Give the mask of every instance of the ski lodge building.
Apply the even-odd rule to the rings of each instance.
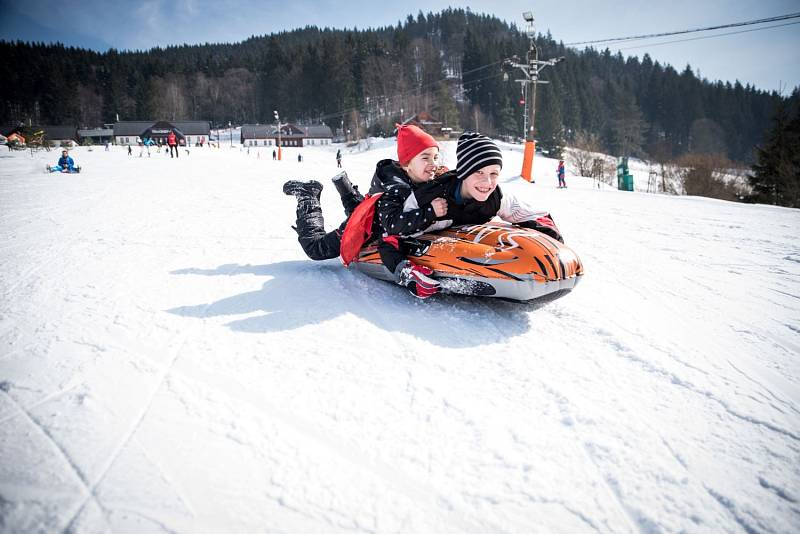
[[[98,144],[104,144],[113,140],[114,130],[111,128],[96,128],[92,129],[78,129],[77,132],[80,144],[86,144],[89,140],[93,143]]]
[[[210,133],[210,123],[205,121],[124,121],[115,123],[113,127],[114,142],[118,145],[138,145],[146,136],[156,142],[166,143],[170,131],[175,132],[179,145],[184,146],[192,146],[209,143]]]
[[[44,133],[46,141],[52,145],[50,146],[76,146],[78,138],[77,128],[70,126],[49,126],[48,125],[39,127]]]
[[[280,134],[280,146],[285,147],[297,147],[330,145],[333,141],[333,133],[328,125],[314,125],[304,126],[288,123],[281,125]],[[262,146],[277,146],[279,135],[278,130],[275,125],[242,125],[240,139],[243,146],[253,147]]]

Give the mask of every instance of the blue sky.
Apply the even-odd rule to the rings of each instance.
[[[536,31],[550,31],[554,37],[567,43],[622,36],[647,34],[724,24],[800,12],[800,0],[679,0],[653,2],[629,0],[607,2],[602,0],[522,1],[517,0],[461,2],[409,0],[388,5],[375,0],[315,0],[264,1],[147,0],[124,2],[113,0],[27,0],[23,2],[0,0],[0,38],[58,42],[104,51],[111,46],[121,49],[142,49],[173,44],[215,42],[237,42],[250,37],[311,25],[338,28],[361,28],[391,25],[419,12],[436,12],[449,7],[469,7],[474,12],[487,13],[522,26],[522,11],[532,11],[536,19]],[[659,42],[690,37],[704,37],[708,34],[621,44],[623,54],[642,56],[646,51],[656,60],[672,64],[679,71],[688,64],[709,80],[740,81],[767,90],[783,90],[787,93],[800,84],[800,23],[776,28],[719,37],[665,44]],[[739,31],[756,27],[747,27],[728,31]]]

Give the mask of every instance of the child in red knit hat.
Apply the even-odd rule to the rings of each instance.
[[[398,161],[401,166],[405,166],[419,153],[428,148],[439,148],[438,144],[432,136],[415,125],[397,125],[397,145]]]
[[[394,274],[397,283],[408,288],[411,293],[420,298],[426,298],[438,292],[439,283],[430,277],[432,270],[407,260],[405,255],[399,248],[397,235],[410,233],[418,228],[428,228],[437,218],[446,215],[448,203],[441,197],[419,205],[413,194],[417,187],[430,181],[446,170],[439,165],[439,147],[434,138],[415,125],[402,125],[397,128],[398,147],[398,161],[386,160],[378,162],[369,193],[374,195],[382,192],[375,209],[375,220],[379,222],[381,239],[378,249],[384,266]]]
[[[437,218],[446,214],[447,204],[444,199],[437,198],[421,206],[414,205],[412,192],[420,185],[428,182],[444,170],[439,164],[439,147],[434,138],[415,125],[402,125],[397,128],[397,160],[385,159],[377,163],[366,205],[358,206],[365,199],[350,182],[344,171],[332,179],[342,199],[347,218],[336,230],[326,233],[319,198],[323,185],[313,180],[308,182],[288,181],[283,188],[285,194],[296,196],[298,200],[296,229],[299,242],[308,256],[315,260],[331,259],[342,254],[344,258],[355,255],[364,243],[363,239],[348,240],[345,236],[345,243],[354,243],[355,250],[342,251],[342,238],[346,227],[348,233],[370,234],[369,241],[383,237],[379,249],[384,264],[392,269],[403,262],[403,269],[395,273],[398,283],[407,287],[416,297],[425,298],[437,292],[440,284],[427,276],[433,273],[428,268],[407,262],[392,236],[409,227],[427,227]],[[348,223],[352,214],[358,208],[359,222],[372,220],[371,229]],[[375,209],[373,218],[363,216],[366,209]]]

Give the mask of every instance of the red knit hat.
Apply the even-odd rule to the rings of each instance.
[[[398,158],[401,165],[405,165],[419,153],[428,148],[439,146],[433,137],[418,127],[413,125],[402,125],[397,127],[397,146]]]

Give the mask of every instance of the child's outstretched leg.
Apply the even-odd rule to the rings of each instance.
[[[322,211],[319,199],[323,186],[317,181],[304,182],[292,180],[285,183],[283,187],[283,192],[288,195],[294,195],[298,202],[296,210],[296,230],[298,234],[298,240],[307,256],[314,260],[322,260],[338,257],[340,253],[341,231],[337,230],[325,233]]]
[[[350,182],[346,172],[342,172],[331,179],[340,195],[341,201],[345,211],[346,216],[349,217],[358,205],[358,204],[364,200],[364,196],[358,191],[357,186],[355,186]]]

